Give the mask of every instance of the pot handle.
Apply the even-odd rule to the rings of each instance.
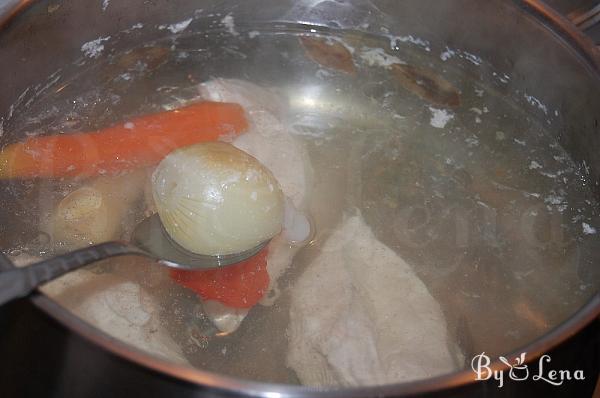
[[[17,268],[0,272],[0,306],[15,299],[25,297],[31,293],[34,289],[43,284],[59,277],[67,273],[94,262],[111,257],[126,255],[144,255],[145,253],[138,248],[127,243],[115,241],[116,242],[107,242],[80,249],[55,257],[32,264],[22,268]]]

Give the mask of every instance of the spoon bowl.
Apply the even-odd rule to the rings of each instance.
[[[205,270],[226,267],[243,261],[255,255],[268,244],[269,240],[260,243],[256,246],[244,252],[221,255],[205,255],[194,253],[177,244],[169,235],[162,224],[158,215],[154,214],[138,224],[132,234],[130,242],[120,241],[112,241],[86,247],[54,257],[23,267],[0,272],[0,306],[15,299],[27,296],[37,287],[56,278],[94,262],[112,257],[127,255],[135,255],[147,257],[169,267],[174,268],[192,270]]]
[[[181,269],[198,270],[219,268],[238,263],[255,255],[268,244],[269,240],[261,242],[256,246],[247,250],[237,253],[218,255],[205,255],[192,252],[186,249],[173,240],[164,227],[158,215],[154,214],[138,224],[132,233],[131,244],[146,252],[148,256],[167,266]]]

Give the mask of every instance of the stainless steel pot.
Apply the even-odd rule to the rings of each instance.
[[[600,53],[569,22],[538,0],[480,2],[475,0],[429,1],[308,1],[153,1],[137,0],[119,2],[74,1],[6,2],[0,9],[0,68],[3,72],[3,92],[0,98],[0,111],[7,118],[13,104],[29,100],[26,89],[79,57],[82,44],[100,37],[113,36],[141,21],[149,27],[186,19],[200,8],[207,14],[234,15],[238,22],[298,24],[324,29],[358,29],[375,35],[387,30],[399,35],[411,35],[424,38],[437,47],[451,46],[477,53],[487,64],[478,71],[482,80],[491,78],[496,71],[511,73],[510,83],[498,90],[534,93],[548,108],[558,110],[549,129],[578,162],[587,166],[596,192],[600,194],[600,158],[596,155],[600,147]],[[313,396],[404,396],[429,393],[439,396],[511,396],[519,391],[549,394],[556,391],[540,384],[533,386],[515,383],[504,389],[497,389],[492,383],[476,382],[470,370],[419,382],[349,390],[319,391],[307,388],[255,383],[182,367],[158,360],[113,339],[83,322],[43,295],[36,295],[31,301],[77,336],[84,336],[86,343],[72,336],[74,350],[63,356],[64,368],[72,371],[65,377],[78,377],[72,363],[84,364],[82,353],[97,356],[102,366],[120,370],[110,381],[99,381],[95,372],[84,388],[116,388],[111,395],[123,392],[123,387],[109,384],[131,382],[134,390],[149,395],[160,391],[192,396],[226,396],[239,395],[269,397]],[[596,294],[590,301],[568,320],[541,338],[514,353],[527,351],[529,360],[533,361],[570,339],[586,327],[586,351],[591,347],[590,378],[598,371],[598,316],[600,312],[600,295]],[[113,46],[124,48],[141,39],[159,38],[162,32],[155,29],[137,32],[121,37]],[[69,380],[57,376],[55,387],[65,395],[77,395],[68,389]],[[53,322],[38,319],[37,324],[52,328],[64,339],[64,330],[57,331]],[[490,366],[495,370],[507,369],[499,360]],[[25,308],[25,303],[12,308]]]

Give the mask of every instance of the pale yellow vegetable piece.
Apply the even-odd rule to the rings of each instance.
[[[132,207],[143,193],[143,186],[146,175],[145,170],[138,170],[123,175],[100,177],[94,179],[69,194],[59,202],[50,219],[49,232],[55,242],[61,244],[68,249],[73,249],[87,245],[99,243],[120,238],[123,232],[123,227]]]
[[[235,253],[247,250],[278,234],[282,226],[284,210],[283,192],[273,174],[255,158],[229,144],[221,142],[197,144],[176,150],[167,156],[158,166],[153,175],[153,195],[160,218],[170,236],[183,247],[195,253],[210,255]]]

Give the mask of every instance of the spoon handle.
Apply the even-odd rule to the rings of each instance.
[[[113,241],[115,242],[107,242],[83,248],[20,268],[16,268],[0,272],[0,306],[15,299],[27,296],[36,288],[41,285],[72,271],[94,262],[111,257],[126,255],[137,255],[150,256],[146,252],[130,244],[123,242]]]

